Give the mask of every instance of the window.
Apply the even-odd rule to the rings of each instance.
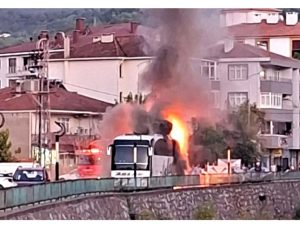
[[[17,85],[17,84],[16,80],[9,80],[9,87],[16,87]]]
[[[211,61],[204,61],[202,62],[201,63],[201,69],[200,67],[201,76],[209,78],[211,80],[219,80],[216,73],[216,63]]]
[[[29,67],[34,66],[34,60],[31,59],[31,57],[24,57],[23,60],[24,66],[24,70],[29,70]]]
[[[292,43],[292,57],[296,59],[300,59],[300,40],[293,40]]]
[[[16,58],[9,58],[9,73],[16,73]]]
[[[261,104],[260,108],[276,108],[281,109],[282,107],[282,94],[275,93],[271,93],[267,92],[268,93],[261,93]]]
[[[248,97],[247,93],[245,92],[231,92],[229,93],[228,94],[228,98],[229,106],[232,107],[237,107],[241,105],[247,101]]]
[[[274,81],[280,81],[281,79],[281,74],[279,70],[267,69],[268,70],[264,70],[264,72],[263,76],[261,76],[260,80],[261,78],[261,80]]]
[[[279,81],[280,79],[280,71],[274,71],[274,80]]]
[[[229,80],[246,80],[248,77],[248,65],[244,64],[242,65],[228,65],[228,76]]]
[[[70,129],[69,124],[69,118],[58,118],[58,122],[63,123],[64,124],[66,133],[69,133],[69,127]]]
[[[256,46],[265,50],[269,50],[268,45],[269,47],[269,41],[267,40],[257,40],[256,42]]]

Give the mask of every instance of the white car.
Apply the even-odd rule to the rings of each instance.
[[[66,174],[59,176],[59,180],[73,180],[80,179],[80,177],[77,171],[78,170],[72,170],[72,171]]]
[[[13,181],[12,177],[11,177],[6,174],[0,174],[0,189],[8,188],[12,187],[16,187],[17,185],[17,183],[13,182]]]

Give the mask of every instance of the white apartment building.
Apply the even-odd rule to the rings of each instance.
[[[300,61],[263,50],[254,46],[239,43],[226,42],[211,49],[209,59],[214,60],[217,66],[215,73],[211,78],[217,79],[219,86],[214,91],[214,95],[221,110],[225,110],[229,107],[235,107],[240,105],[248,100],[252,104],[256,103],[256,106],[265,112],[266,125],[261,130],[260,137],[266,149],[264,156],[264,162],[265,166],[269,167],[274,164],[285,166],[292,165],[296,167],[300,161],[299,153],[300,145],[300,134],[299,119],[300,115],[299,106],[299,79]]]

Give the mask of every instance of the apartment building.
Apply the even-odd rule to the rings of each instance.
[[[273,53],[267,51],[250,45],[242,44],[238,42],[227,41],[222,44],[217,45],[210,50],[210,54],[207,58],[211,60],[211,63],[215,63],[213,74],[210,78],[217,81],[219,86],[213,90],[216,102],[221,110],[225,110],[229,107],[235,107],[240,105],[248,100],[251,104],[255,103],[257,107],[265,112],[265,118],[266,122],[260,133],[260,137],[266,149],[263,160],[266,167],[275,164],[286,166],[289,165],[297,166],[300,161],[299,152],[300,147],[299,143],[300,139],[299,130],[299,77],[300,61]]]
[[[239,24],[244,24],[261,23],[263,19],[269,22],[273,23],[277,23],[284,20],[283,16],[281,15],[282,11],[283,10],[271,8],[229,8],[227,9],[222,9],[220,15],[220,22],[221,26],[231,26]]]
[[[274,17],[270,15],[266,18],[255,21],[241,21],[236,18],[235,17],[236,23],[231,23],[226,29],[230,36],[234,38],[237,41],[259,47],[261,48],[287,57],[300,58],[300,24],[298,21],[298,17],[299,17],[297,12],[287,12],[285,16],[285,20],[279,16]]]

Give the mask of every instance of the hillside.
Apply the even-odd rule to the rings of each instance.
[[[0,35],[6,33],[10,34],[10,37],[0,37],[0,47],[6,46],[28,40],[32,37],[37,36],[40,30],[47,30],[52,33],[58,30],[63,31],[67,31],[74,28],[75,18],[80,17],[86,18],[86,23],[91,24],[102,24],[122,22],[126,22],[131,20],[140,21],[140,17],[142,13],[139,9],[69,9],[65,8],[63,9],[0,9]]]

